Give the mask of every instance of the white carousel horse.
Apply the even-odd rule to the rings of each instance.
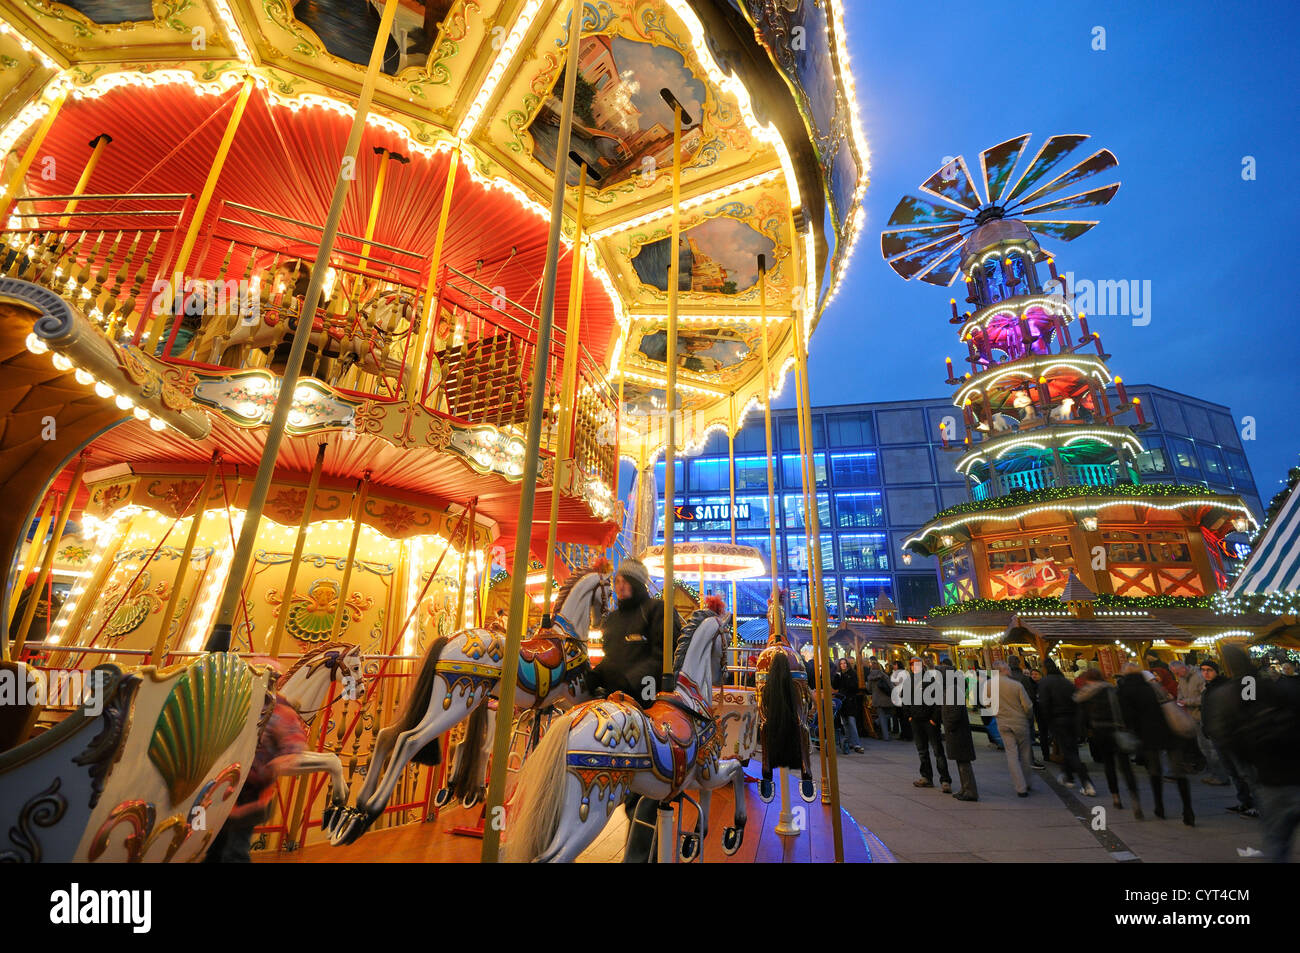
[[[290,669],[277,686],[273,710],[259,737],[254,766],[263,765],[264,780],[325,771],[331,778],[330,804],[337,807],[346,803],[348,788],[339,759],[335,753],[311,751],[307,744],[308,729],[324,705],[331,683],[339,683],[348,697],[360,700],[364,693],[361,652],[357,644],[332,642],[314,649],[301,657]]]
[[[678,644],[677,687],[673,693],[660,693],[656,702],[646,711],[622,693],[581,704],[552,723],[538,748],[525,761],[507,821],[506,860],[515,861],[573,862],[598,835],[627,792],[663,803],[692,788],[700,791],[701,831],[684,839],[683,854],[699,849],[698,837],[707,836],[711,791],[732,782],[735,794],[735,825],[724,830],[723,849],[730,855],[740,848],[746,820],[743,767],[738,759],[720,759],[721,730],[709,703],[725,649],[730,613],[702,609],[691,618]]]
[[[424,658],[417,681],[398,720],[378,732],[366,777],[354,806],[330,817],[331,843],[337,845],[355,842],[383,812],[405,767],[411,762],[436,765],[440,760],[439,737],[473,713],[496,689],[501,677],[506,637],[501,633],[473,627],[435,641]],[[553,629],[521,644],[515,707],[544,709],[558,704],[571,705],[589,698],[587,640],[593,607],[603,616],[609,601],[613,567],[603,558],[592,567],[574,574],[556,595]],[[467,733],[465,752],[481,741]],[[439,792],[439,802],[444,804],[450,792]]]
[[[364,694],[361,652],[358,645],[333,641],[314,649],[301,657],[281,680],[272,697],[270,713],[258,736],[252,763],[239,799],[218,841],[224,843],[224,837],[249,837],[246,817],[269,814],[279,778],[327,772],[331,780],[326,817],[346,804],[348,787],[338,756],[332,752],[312,751],[309,745],[309,726],[323,708],[331,683],[340,683],[347,697],[358,699]],[[213,846],[220,855],[226,848]]]
[[[396,379],[403,365],[403,339],[412,328],[416,312],[415,296],[410,292],[391,288],[374,296],[363,308],[363,319],[357,322],[340,344],[341,363],[336,380],[354,365],[364,372],[391,380]]]

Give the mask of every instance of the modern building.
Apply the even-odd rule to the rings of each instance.
[[[971,499],[975,485],[955,471],[965,437],[963,416],[946,396],[922,400],[815,407],[812,414],[826,604],[830,617],[869,615],[876,596],[885,592],[897,603],[902,618],[919,618],[941,602],[935,560],[902,551],[902,543],[942,509]],[[1263,509],[1231,409],[1156,386],[1127,386],[1128,395],[1139,397],[1153,426],[1139,435],[1146,450],[1134,460],[1144,482],[1202,484],[1213,490],[1239,493],[1259,519]],[[790,591],[795,616],[808,615],[808,555],[803,523],[802,488],[797,425],[793,409],[773,411],[774,477],[777,495],[777,538],[781,584]],[[676,505],[694,507],[695,519],[677,518],[678,541],[729,541],[727,439],[716,432],[698,455],[676,461]],[[766,450],[762,415],[752,415],[735,439],[737,520],[737,541],[754,546],[770,559]],[[738,585],[736,612],[741,620],[764,615],[771,585],[761,580]],[[658,497],[656,543],[662,543],[663,462],[655,470]]]

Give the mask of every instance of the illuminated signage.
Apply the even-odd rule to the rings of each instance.
[[[674,507],[675,519],[686,522],[722,521],[730,520],[730,506],[726,502],[716,504],[687,504]],[[749,520],[749,503],[741,502],[736,505],[736,520],[741,521]]]

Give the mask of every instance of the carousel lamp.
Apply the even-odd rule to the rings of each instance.
[[[1083,516],[1080,521],[1082,526],[1086,531],[1091,532],[1097,531],[1099,523],[1098,518],[1095,514]]]

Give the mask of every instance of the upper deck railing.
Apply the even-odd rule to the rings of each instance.
[[[20,227],[0,232],[0,273],[46,286],[76,306],[115,341],[133,343],[166,361],[211,370],[283,367],[313,269],[328,269],[303,371],[350,395],[388,402],[407,400],[409,387],[428,411],[471,424],[523,432],[527,425],[531,374],[537,357],[537,315],[502,292],[446,264],[439,268],[428,306],[430,260],[421,252],[341,232],[327,262],[317,262],[321,227],[285,215],[232,202],[221,202],[211,213],[181,274],[176,274],[192,197],[180,193],[23,197],[18,203]],[[581,348],[573,413],[573,456],[583,478],[613,489],[617,473],[617,399],[596,361]],[[555,452],[565,334],[558,321],[547,362],[543,448]],[[420,336],[427,311],[433,326]]]

